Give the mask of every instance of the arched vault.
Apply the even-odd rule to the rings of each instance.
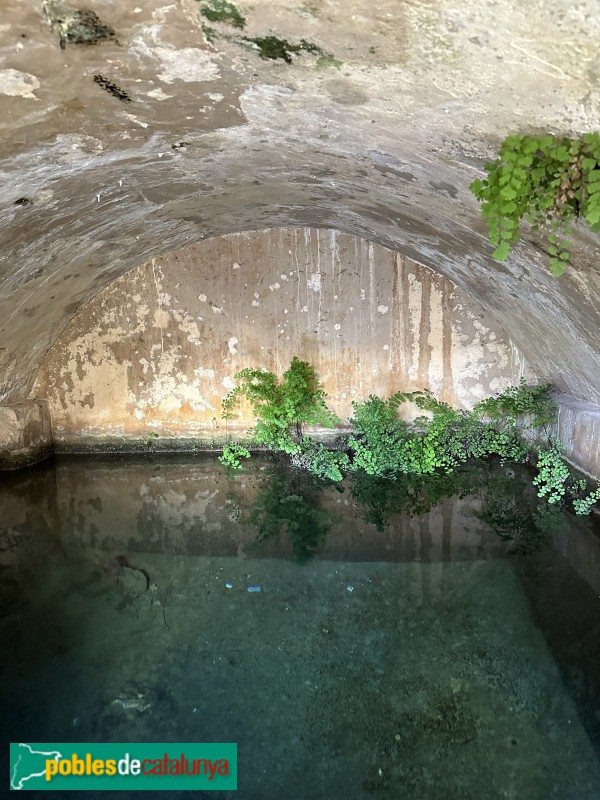
[[[107,0],[86,3],[4,1],[0,32],[0,403],[12,407],[28,400],[47,352],[82,306],[126,272],[155,258],[210,238],[247,231],[293,227],[341,231],[399,252],[448,278],[504,330],[538,378],[551,381],[563,395],[570,422],[562,435],[580,441],[572,456],[597,473],[600,392],[599,331],[600,289],[599,240],[580,225],[575,233],[572,264],[561,279],[551,277],[541,240],[525,226],[522,241],[504,264],[492,260],[478,204],[467,188],[507,134],[544,131],[572,135],[600,129],[600,65],[596,48],[600,29],[596,0],[546,0],[524,6],[516,0],[494,5],[482,0],[424,2],[315,0],[309,3],[260,0],[238,6],[239,16],[214,18],[210,2],[142,0],[136,5]],[[76,9],[96,12],[98,42],[87,44],[76,41],[90,35]]]

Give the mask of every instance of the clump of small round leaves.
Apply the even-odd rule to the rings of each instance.
[[[469,188],[482,204],[482,213],[488,224],[489,241],[494,249],[493,258],[505,261],[513,245],[519,240],[520,223],[522,218],[546,232],[550,271],[557,276],[561,276],[570,260],[570,235],[573,223],[582,218],[595,233],[600,233],[600,133],[588,133],[577,139],[550,135],[536,136],[509,136],[502,143],[497,160],[486,164],[487,178],[474,180]]]

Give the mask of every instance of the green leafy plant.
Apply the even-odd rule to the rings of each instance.
[[[384,477],[393,477],[399,472],[413,472],[418,470],[412,468],[412,463],[419,457],[414,448],[418,445],[416,434],[409,428],[408,424],[398,418],[398,405],[407,399],[408,395],[397,393],[386,401],[372,394],[364,403],[353,402],[354,417],[350,420],[355,432],[350,436],[348,443],[353,455],[352,462],[353,469],[362,469],[369,475]]]
[[[556,405],[550,398],[550,385],[529,386],[522,379],[519,384],[477,404],[472,411],[459,411],[436,399],[429,391],[398,393],[387,401],[371,395],[365,403],[354,403],[353,432],[348,443],[352,457],[352,470],[363,470],[369,476],[400,481],[402,475],[436,476],[441,473],[451,474],[458,467],[478,459],[497,457],[503,463],[522,463],[529,460],[531,446],[529,441],[535,432],[553,422],[556,415]],[[589,514],[600,498],[600,489],[590,490],[585,479],[578,477],[564,460],[557,442],[545,445],[538,439],[539,451],[535,465],[537,472],[534,482],[539,498],[545,498],[550,505],[570,503],[578,515]],[[418,407],[432,416],[418,417],[411,426],[397,417],[398,405],[405,400],[413,400]]]
[[[545,427],[553,422],[556,416],[556,403],[550,398],[551,385],[546,383],[533,386],[527,384],[525,378],[521,378],[518,386],[512,386],[491,398],[485,399],[476,404],[473,410],[476,414],[485,416],[504,426],[514,427],[526,417],[528,427],[535,428]]]
[[[554,443],[551,447],[538,453],[536,467],[539,473],[533,480],[534,485],[538,487],[538,496],[546,498],[548,503],[552,505],[561,502],[567,493],[571,473],[568,466],[563,460],[561,450]]]
[[[486,164],[487,178],[474,180],[469,188],[482,204],[482,213],[488,224],[489,238],[496,259],[504,261],[519,238],[521,219],[546,230],[551,273],[559,277],[570,261],[569,240],[573,223],[580,218],[587,222],[594,232],[600,233],[600,133],[588,133],[577,139],[551,135],[533,136],[509,136],[502,143],[497,160]]]
[[[423,439],[427,470],[440,469],[451,471],[458,465],[472,459],[496,456],[503,461],[523,461],[528,453],[528,447],[515,430],[504,430],[495,424],[484,423],[472,412],[455,412],[455,415],[448,414],[441,416],[436,416],[428,426]]]
[[[334,426],[340,423],[339,419],[328,410],[325,401],[325,392],[320,386],[313,367],[307,362],[294,357],[281,382],[274,373],[248,367],[236,373],[235,377],[240,383],[222,400],[222,414],[224,419],[232,419],[235,406],[239,398],[243,397],[252,405],[254,413],[258,420],[255,429],[256,441],[266,445],[270,448],[292,454],[300,453],[304,425]]]
[[[576,514],[580,516],[589,515],[595,505],[600,499],[600,487],[590,491],[586,479],[576,475],[563,458],[561,444],[556,441],[552,441],[548,448],[539,451],[536,466],[538,473],[533,480],[534,485],[538,487],[537,493],[539,497],[546,498],[548,503],[552,505],[564,505],[566,501],[570,501]]]
[[[530,463],[533,442],[538,451],[534,483],[539,497],[551,505],[570,503],[577,514],[589,514],[600,497],[600,489],[590,490],[585,480],[577,476],[564,460],[557,443],[540,435],[540,429],[548,427],[556,418],[556,406],[550,395],[550,384],[529,386],[523,378],[518,384],[476,404],[472,411],[458,410],[439,400],[428,390],[396,393],[386,400],[371,394],[365,402],[353,402],[352,432],[348,439],[346,450],[332,449],[304,437],[303,425],[338,425],[341,421],[326,408],[325,395],[310,364],[295,357],[280,381],[272,372],[248,368],[235,374],[240,384],[223,399],[223,417],[231,419],[239,397],[245,398],[252,406],[257,419],[255,430],[256,441],[291,456],[293,465],[306,470],[319,478],[340,482],[348,472],[363,473],[373,478],[400,481],[403,475],[432,476],[451,473],[469,462],[494,457],[505,463]],[[240,457],[250,456],[245,447],[227,445],[221,458],[222,463],[240,469]],[[424,413],[410,424],[398,417],[399,406],[410,400]]]
[[[373,475],[392,477],[397,473],[432,474],[438,471],[450,472],[458,465],[472,459],[495,455],[504,460],[522,461],[529,450],[515,430],[503,430],[498,424],[481,422],[479,411],[459,411],[438,400],[428,391],[410,393],[397,393],[387,401],[371,395],[365,403],[353,403],[354,415],[352,422],[356,432],[349,438],[349,446],[353,452],[353,467]],[[422,416],[415,420],[415,425],[411,426],[397,417],[398,404],[406,400],[413,400],[420,409],[430,413],[432,417]]]
[[[304,439],[300,444],[300,449],[298,453],[292,455],[291,462],[293,466],[305,469],[318,478],[339,481],[343,480],[344,473],[350,471],[350,460],[348,454],[344,451],[328,449],[319,443]]]
[[[576,514],[580,516],[589,515],[592,509],[596,503],[600,503],[600,487],[598,487],[593,491],[592,491],[586,496],[582,498],[575,498],[573,501],[573,506]]]
[[[242,458],[248,459],[251,455],[250,451],[243,445],[236,443],[229,443],[224,446],[222,455],[219,457],[219,461],[225,466],[234,470],[242,470],[243,468],[241,461]]]

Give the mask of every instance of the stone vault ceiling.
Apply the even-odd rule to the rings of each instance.
[[[33,0],[1,0],[0,39],[0,403],[26,398],[47,349],[82,303],[131,268],[169,250],[228,233],[286,226],[335,228],[396,249],[442,273],[478,300],[509,334],[539,374],[582,400],[600,402],[599,338],[600,275],[598,238],[581,229],[576,235],[572,266],[559,281],[546,272],[547,256],[531,232],[504,265],[491,260],[477,203],[467,188],[507,134],[545,130],[573,135],[600,128],[600,12],[599,0],[505,0],[383,0],[256,0],[238,3],[239,17],[211,20],[198,0],[76,1],[71,5]],[[95,44],[75,44],[74,20],[93,22],[104,38]],[[97,16],[75,14],[74,9],[91,9]]]

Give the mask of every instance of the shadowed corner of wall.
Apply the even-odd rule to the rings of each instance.
[[[22,468],[42,460],[53,454],[53,445],[52,430],[49,407],[45,400],[28,400],[0,407],[0,470],[10,470]]]

